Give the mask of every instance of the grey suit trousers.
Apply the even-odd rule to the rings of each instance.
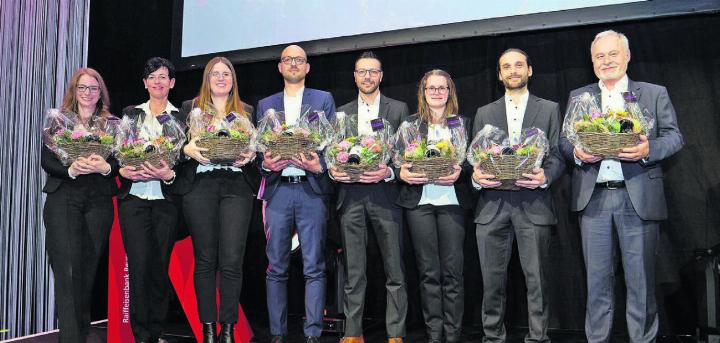
[[[402,261],[401,245],[402,233],[402,210],[390,203],[378,203],[370,200],[371,196],[366,196],[359,199],[349,199],[353,195],[348,195],[340,212],[340,225],[346,261],[347,277],[344,290],[345,294],[344,311],[346,318],[345,336],[361,336],[363,332],[362,326],[367,280],[366,273],[367,263],[366,252],[368,237],[368,230],[370,226],[374,231],[382,258],[386,277],[386,328],[388,337],[405,337],[405,322],[407,311],[407,292]]]
[[[585,210],[580,212],[580,223],[584,256],[587,273],[588,296],[587,301],[585,330],[588,342],[609,342],[611,337],[614,308],[614,294],[615,256],[619,247],[621,255],[627,291],[626,319],[631,342],[654,342],[658,327],[658,319],[655,295],[655,279],[654,275],[659,226],[657,221],[645,221],[638,216],[632,204],[627,190],[623,188],[613,190],[596,188]],[[613,242],[616,234],[618,243]]]
[[[484,331],[483,342],[506,342],[506,332],[504,324],[506,305],[507,271],[512,252],[514,239],[517,240],[519,256],[527,286],[528,315],[529,331],[525,338],[525,342],[550,342],[547,335],[548,321],[548,294],[545,288],[546,274],[543,263],[547,258],[551,226],[534,224],[527,217],[520,202],[509,200],[502,203],[495,218],[487,224],[476,224],[476,235],[483,282],[482,318]]]

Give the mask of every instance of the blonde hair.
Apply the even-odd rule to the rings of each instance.
[[[229,94],[229,102],[225,107],[226,113],[222,113],[223,115],[232,112],[244,115],[248,118],[249,114],[245,110],[245,104],[240,99],[238,92],[238,86],[236,72],[231,62],[227,58],[221,57],[213,57],[207,64],[204,70],[203,82],[198,95],[193,101],[193,107],[200,107],[201,110],[206,111],[212,107],[213,109],[210,85],[211,72],[214,66],[218,63],[222,63],[230,69],[232,75],[233,81],[232,87]]]
[[[448,87],[448,98],[443,116],[443,119],[452,114],[457,114],[459,108],[458,103],[456,89],[455,85],[450,75],[445,70],[435,69],[425,73],[423,77],[420,81],[417,95],[418,101],[418,115],[421,120],[429,123],[431,118],[432,112],[425,98],[425,88],[429,77],[435,75],[441,76],[446,79]]]
[[[100,95],[93,115],[104,117],[107,117],[111,115],[109,108],[109,93],[102,77],[97,71],[91,68],[79,68],[72,76],[68,82],[62,104],[62,110],[66,111],[70,111],[75,113],[79,113],[77,97],[77,88],[80,78],[84,75],[92,77],[98,82]]]

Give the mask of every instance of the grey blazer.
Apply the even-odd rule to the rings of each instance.
[[[649,156],[645,161],[631,162],[621,162],[626,187],[633,205],[639,217],[645,220],[663,220],[667,218],[667,210],[663,184],[663,172],[659,162],[680,150],[684,143],[683,138],[679,130],[675,111],[665,87],[648,83],[629,80],[628,90],[634,92],[640,104],[646,108],[654,115],[655,124],[648,137],[649,143]],[[562,153],[572,166],[572,195],[570,205],[572,211],[581,211],[586,207],[593,193],[598,174],[600,163],[576,165],[574,161],[574,147],[565,136],[561,136],[561,147]],[[596,83],[575,90],[570,93],[570,99],[584,92],[598,95],[602,92]]]
[[[549,187],[532,190],[509,191],[488,189],[481,190],[475,212],[475,222],[479,224],[488,224],[497,213],[502,202],[511,199],[521,199],[524,211],[532,223],[539,225],[553,225],[557,222],[549,186],[564,173],[565,165],[558,148],[561,124],[558,104],[530,94],[522,123],[522,128],[536,127],[545,132],[550,144],[550,150],[542,164]],[[487,123],[508,132],[507,116],[505,105],[505,96],[495,101],[478,109],[475,117],[472,134],[473,138]]]
[[[406,103],[387,97],[380,93],[380,103],[378,116],[386,120],[391,124],[393,133],[409,115],[409,110]],[[337,183],[336,190],[337,197],[336,206],[339,210],[342,207],[347,191],[361,192],[366,191],[372,192],[379,191],[374,187],[362,187],[367,185]],[[397,183],[393,182],[386,185],[382,182],[377,185],[384,187],[383,192],[387,197],[390,203],[394,203],[398,195]],[[344,112],[349,116],[357,118],[358,108],[358,100],[356,97],[354,100],[338,108],[336,112]]]

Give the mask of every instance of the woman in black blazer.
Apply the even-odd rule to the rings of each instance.
[[[464,229],[466,211],[472,208],[473,202],[467,181],[472,169],[465,162],[463,166],[455,164],[453,174],[441,178],[430,184],[424,174],[409,172],[410,164],[403,164],[400,169],[399,176],[403,183],[396,203],[405,209],[409,230],[415,251],[420,277],[420,290],[423,313],[429,342],[460,342],[461,326],[464,309],[463,270],[463,247],[465,234]],[[418,93],[418,113],[409,117],[406,121],[420,121],[420,130],[427,140],[449,138],[450,132],[446,122],[449,115],[458,113],[458,105],[455,86],[449,74],[441,70],[433,70],[426,73],[420,82]]]
[[[118,212],[123,242],[127,256],[130,286],[130,321],[134,337],[136,342],[157,342],[162,335],[168,307],[170,283],[168,273],[169,262],[179,221],[181,215],[177,200],[172,196],[171,187],[176,177],[175,171],[163,162],[162,167],[157,168],[148,163],[139,168],[125,166],[119,169],[121,185],[118,197]],[[149,141],[164,133],[165,126],[159,122],[165,120],[159,116],[167,115],[174,117],[179,111],[168,100],[168,95],[175,82],[175,69],[171,62],[163,58],[155,57],[147,60],[143,73],[143,83],[149,94],[148,101],[139,105],[126,107],[123,111],[123,117],[128,117],[134,120],[138,128],[138,137]],[[185,138],[183,134],[180,138],[184,143]]]
[[[255,153],[251,151],[244,153],[231,165],[214,165],[202,153],[207,150],[196,146],[197,137],[192,137],[184,149],[185,155],[190,158],[183,166],[177,181],[176,191],[182,195],[186,222],[192,238],[195,261],[194,280],[200,320],[203,325],[204,342],[234,342],[233,330],[238,318],[238,307],[241,291],[245,245],[259,182],[259,175],[256,168],[247,164],[255,159]],[[180,117],[186,119],[191,110],[198,107],[205,113],[213,116],[212,122],[223,121],[228,113],[249,117],[254,109],[240,100],[236,73],[230,61],[222,57],[215,57],[209,61],[204,70],[203,82],[197,97],[183,103]],[[219,317],[216,302],[216,289],[220,289]],[[215,338],[218,319],[221,324],[220,336]]]
[[[112,199],[117,190],[114,179],[118,171],[117,161],[113,158],[106,160],[97,155],[77,159],[67,168],[51,150],[43,146],[41,156],[41,166],[47,174],[47,180],[42,192],[47,193],[43,211],[43,219],[46,230],[46,248],[55,281],[56,310],[59,326],[60,342],[85,342],[90,326],[90,311],[92,288],[99,259],[104,253],[114,217]],[[98,118],[109,118],[109,95],[103,80],[98,72],[89,68],[81,68],[70,78],[61,110],[77,113],[82,124],[87,128],[91,128]]]

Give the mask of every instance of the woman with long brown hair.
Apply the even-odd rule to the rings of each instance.
[[[71,163],[69,167],[65,166],[48,147],[42,146],[41,165],[48,177],[42,191],[47,194],[43,210],[43,219],[46,230],[46,247],[55,280],[56,311],[58,319],[60,342],[85,342],[90,326],[90,309],[93,283],[99,260],[105,250],[114,216],[112,198],[118,189],[114,179],[118,171],[117,161],[113,158],[106,159],[96,154],[79,158]],[[92,68],[81,68],[74,73],[68,83],[61,110],[77,114],[78,118],[75,125],[90,130],[110,116],[108,91],[100,74]]]
[[[399,177],[404,183],[398,197],[397,204],[405,209],[410,234],[414,247],[420,279],[420,290],[423,313],[429,342],[460,342],[461,326],[464,309],[463,270],[463,248],[465,233],[464,228],[466,211],[472,207],[473,203],[467,182],[471,168],[467,165],[454,164],[452,174],[438,178],[431,184],[425,174],[410,172],[411,164],[407,163],[401,166]],[[418,92],[418,113],[409,117],[406,121],[419,123],[420,133],[429,141],[450,138],[450,129],[447,123],[448,117],[458,113],[458,104],[455,84],[447,72],[436,69],[426,73],[420,81]]]
[[[257,169],[247,164],[255,158],[255,152],[246,151],[231,165],[214,165],[202,154],[207,149],[200,148],[195,144],[199,137],[191,137],[190,141],[184,148],[184,153],[191,159],[185,163],[176,185],[178,193],[183,195],[185,218],[192,238],[195,261],[194,280],[200,320],[203,325],[204,342],[234,342],[233,333],[238,317],[238,307],[242,283],[243,260],[247,235],[251,219],[258,182]],[[194,108],[198,108],[207,115],[212,116],[211,123],[223,121],[229,113],[248,118],[254,109],[240,100],[236,73],[230,61],[222,57],[215,57],[207,63],[203,76],[203,82],[197,97],[183,103],[180,117],[185,119]],[[215,298],[217,288],[220,296],[219,316]],[[222,324],[220,336],[216,338],[216,325],[218,321]]]

